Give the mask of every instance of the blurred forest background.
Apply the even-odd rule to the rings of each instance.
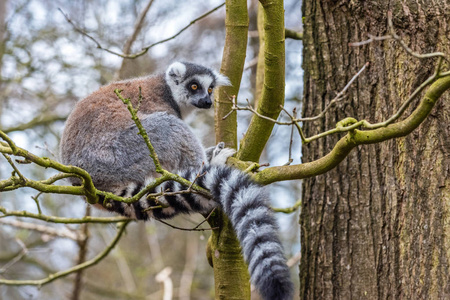
[[[138,58],[125,60],[98,48],[94,42],[74,29],[59,8],[79,27],[96,39],[105,48],[122,52],[144,7],[149,7],[140,32],[131,48],[133,54],[145,46],[172,36],[196,18],[220,5],[222,1],[188,1],[108,0],[92,1],[0,0],[0,126],[18,145],[40,156],[58,159],[58,146],[65,119],[76,102],[110,81],[161,72],[173,61],[184,60],[199,63],[219,69],[221,60],[225,34],[224,22],[225,10],[224,6],[192,25],[177,38],[151,48],[148,53]],[[84,271],[82,276],[71,275],[40,288],[29,286],[0,286],[0,299],[81,299],[162,299],[162,284],[155,281],[155,275],[168,266],[172,269],[171,277],[174,288],[174,299],[213,299],[214,289],[212,269],[207,263],[205,249],[209,232],[181,231],[155,221],[145,223],[133,223],[127,229],[126,234],[108,257],[97,265]],[[38,279],[76,264],[82,248],[87,247],[86,260],[103,250],[116,233],[115,225],[52,225],[30,220],[3,218],[0,222],[0,277],[10,279]],[[38,196],[32,189],[20,189],[16,191],[0,194],[0,205],[10,210],[25,210],[38,213],[37,200],[43,214],[67,217],[82,217],[87,213],[94,215],[108,215],[94,209],[90,211],[81,197],[44,194]],[[286,39],[286,108],[300,107],[300,96],[302,92],[301,41]],[[247,99],[252,103],[258,49],[259,45],[256,20],[258,0],[249,1],[250,27],[247,62],[237,102],[245,104]],[[261,162],[281,166],[288,161],[291,128],[286,126],[275,127]],[[295,257],[300,250],[299,239],[298,212],[278,215],[287,258]],[[271,184],[273,207],[291,207],[301,195],[299,181]],[[199,113],[187,120],[207,147],[214,144],[213,110]],[[286,28],[301,30],[300,1],[285,0]],[[26,176],[37,180],[46,179],[56,172],[25,164],[19,168]],[[178,217],[170,222],[184,228],[194,227],[203,217],[194,215]],[[249,112],[238,112],[238,132],[241,137],[251,117]],[[0,178],[7,178],[13,170],[2,156],[0,162]],[[301,146],[298,139],[294,138],[292,148],[294,163],[301,161]],[[298,262],[293,259],[292,279],[298,281]],[[40,230],[28,230],[23,222],[44,225]],[[81,281],[83,286],[81,296],[74,293]]]

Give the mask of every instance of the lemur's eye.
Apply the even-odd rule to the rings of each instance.
[[[213,90],[213,88],[211,87],[208,88],[208,93],[211,94]]]
[[[194,89],[194,91],[198,89],[198,85],[194,83],[195,84],[191,84],[191,86],[190,86],[193,91]]]

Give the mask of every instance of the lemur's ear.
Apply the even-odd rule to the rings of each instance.
[[[180,84],[179,83],[184,76],[186,72],[186,65],[180,62],[174,62],[168,67],[166,73],[166,78],[168,79],[172,79],[176,84]]]
[[[215,78],[215,85],[216,87],[221,86],[230,86],[232,85],[228,77],[214,70],[213,71]]]

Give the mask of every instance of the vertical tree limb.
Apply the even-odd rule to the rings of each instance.
[[[262,3],[258,3],[257,24],[258,33],[259,39],[259,49],[256,73],[255,93],[254,98],[254,107],[258,107],[258,102],[261,97],[263,88],[264,80],[265,58],[265,48],[264,25],[264,10],[261,4]]]
[[[229,147],[237,149],[237,127],[236,114],[234,113],[224,120],[223,117],[231,111],[232,103],[231,96],[238,95],[245,61],[248,35],[248,27],[249,23],[247,7],[247,2],[243,0],[226,0],[226,15],[225,22],[226,30],[225,43],[220,71],[230,79],[232,86],[220,87],[216,93],[215,100],[215,124],[216,142],[223,142]]]
[[[88,226],[89,228],[89,223],[85,223],[81,225],[81,231],[83,232],[84,238],[78,242],[79,249],[77,265],[81,264],[85,262],[88,249],[89,231]],[[83,282],[82,278],[84,269],[77,270],[76,276],[74,282],[73,290],[71,300],[79,300],[81,295]],[[91,206],[87,204],[86,208],[85,217],[90,216]]]
[[[229,77],[232,86],[219,88],[216,94],[215,103],[215,125],[216,141],[225,143],[227,147],[237,148],[237,128],[236,113],[233,113],[223,121],[223,117],[229,113],[233,105],[231,97],[238,94],[244,66],[246,53],[249,21],[246,0],[226,0],[226,17],[225,21],[226,29],[225,43],[222,61],[221,73]],[[208,220],[212,228],[219,227],[219,229],[214,230],[208,244],[207,254],[211,261],[214,269],[215,289],[215,299],[239,299],[246,300],[250,299],[250,291],[249,276],[246,265],[241,254],[240,246],[230,222],[222,211],[217,211]]]
[[[265,61],[264,68],[264,85],[261,97],[258,101],[257,112],[276,120],[281,110],[280,105],[284,105],[285,73],[285,39],[284,16],[284,10],[283,1],[275,1],[261,0],[260,2],[264,11],[264,37],[265,41],[264,54]],[[269,138],[273,128],[274,123],[254,115],[244,138],[241,140],[239,152],[237,154],[237,158],[241,160],[257,162]]]

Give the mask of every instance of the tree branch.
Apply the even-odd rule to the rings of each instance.
[[[279,105],[283,105],[284,101],[285,67],[285,46],[284,9],[282,1],[260,1],[264,9],[264,33],[265,45],[264,84],[261,99],[258,99],[258,105],[257,109],[258,113],[276,120],[281,110]],[[236,157],[241,160],[257,162],[271,134],[274,123],[256,116],[253,116],[248,129],[244,137],[240,143],[240,149],[237,153]]]
[[[37,280],[16,280],[0,279],[0,284],[20,286],[21,285],[31,285],[42,286],[62,277],[69,275],[82,269],[85,269],[91,266],[96,264],[106,257],[119,241],[126,227],[129,223],[129,220],[124,222],[120,223],[118,232],[115,237],[109,245],[100,253],[96,257],[81,264],[75,266],[64,271],[62,271],[52,274],[47,277],[43,279]]]
[[[71,24],[74,29],[81,34],[85,36],[89,39],[95,43],[97,48],[105,51],[111,54],[124,58],[132,59],[136,58],[145,54],[153,47],[171,40],[174,39],[187,29],[198,21],[204,18],[220,8],[226,4],[223,3],[209,11],[197,18],[193,20],[186,26],[182,28],[182,29],[172,36],[144,47],[141,51],[133,54],[120,53],[103,47],[96,39],[83,30],[76,26],[74,22],[70,18],[67,14],[64,13],[61,8],[58,8],[65,18],[68,23]]]
[[[154,1],[155,0],[149,0],[147,4],[141,12],[138,17],[133,31],[132,33],[127,40],[124,46],[123,51],[124,54],[129,54],[132,46],[140,32],[141,32],[144,21],[147,14]],[[122,79],[126,64],[126,60],[124,59],[123,58],[120,68],[115,72],[114,76],[114,80],[117,80]]]
[[[71,231],[66,228],[62,228],[58,229],[43,225],[26,222],[15,220],[4,220],[0,219],[0,224],[7,225],[18,228],[35,231],[52,236],[71,239],[75,241],[79,241],[84,239],[85,237],[84,235],[75,233],[76,232]]]
[[[245,63],[246,51],[248,36],[248,29],[249,23],[247,5],[247,1],[236,1],[226,0],[226,10],[225,25],[226,29],[225,42],[222,59],[220,72],[230,78],[231,86],[225,86],[219,87],[215,94],[215,103],[214,107],[215,115],[215,135],[216,143],[224,142],[227,147],[237,149],[237,122],[236,115],[231,116],[226,120],[221,119],[230,109],[232,105],[228,95],[237,95],[239,91],[240,86]]]
[[[59,121],[64,121],[68,118],[66,116],[44,115],[40,115],[28,122],[19,125],[4,129],[3,132],[7,134],[8,133],[16,131],[21,131],[39,126],[45,126],[53,123]]]
[[[296,40],[303,40],[303,33],[301,32],[297,32],[297,31],[286,28],[285,29],[285,38],[288,38]]]
[[[377,143],[390,139],[404,136],[410,133],[422,123],[430,113],[436,102],[444,92],[450,89],[450,75],[436,80],[427,91],[419,105],[407,119],[378,129],[367,131],[363,131],[356,129],[351,130],[347,135],[339,140],[331,152],[325,156],[315,161],[291,166],[281,166],[268,168],[252,176],[256,182],[263,184],[267,184],[279,181],[301,179],[315,176],[326,172],[332,169],[340,163],[350,152],[355,147],[359,145]]]
[[[51,223],[77,224],[88,223],[115,223],[127,221],[132,221],[128,218],[124,217],[98,217],[86,216],[82,218],[70,218],[50,216],[41,214],[37,214],[25,211],[10,211],[0,205],[0,214],[1,212],[0,218],[8,217],[10,216],[30,218],[36,219]]]

